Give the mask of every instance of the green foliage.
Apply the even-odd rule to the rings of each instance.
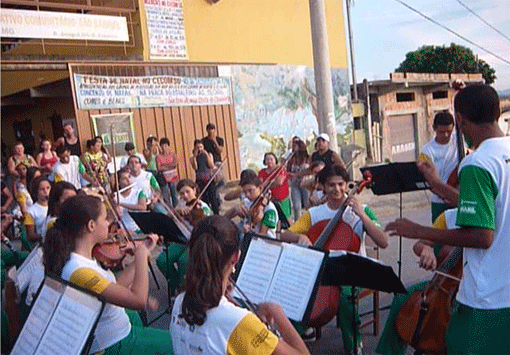
[[[266,132],[259,134],[261,138],[267,141],[271,144],[271,147],[269,151],[274,153],[278,158],[279,160],[287,151],[287,147],[284,141],[283,137],[273,136]]]
[[[444,46],[423,46],[414,51],[407,53],[406,58],[397,68],[395,72],[432,73],[481,73],[487,85],[492,84],[496,78],[495,70],[487,63],[479,58],[478,63],[478,72],[476,57],[469,48],[451,43],[450,47]]]

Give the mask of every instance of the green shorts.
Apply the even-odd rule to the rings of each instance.
[[[490,355],[501,354],[510,354],[510,308],[494,309],[475,309],[460,303],[456,302],[448,327],[446,338],[447,352],[449,355],[454,354],[475,354],[479,355],[484,354]]]

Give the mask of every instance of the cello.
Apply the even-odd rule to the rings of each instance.
[[[332,219],[319,221],[312,226],[307,235],[315,248],[326,250],[345,250],[358,253],[360,249],[360,240],[355,234],[350,225],[343,221],[342,217],[348,205],[349,199],[356,193],[360,193],[371,181],[371,174],[367,170],[363,175],[363,180],[356,183],[354,185]],[[309,320],[306,324],[311,327],[320,327],[328,323],[337,314],[340,295],[340,289],[336,286],[319,286]]]
[[[417,350],[428,353],[446,353],[445,335],[450,317],[462,274],[462,248],[445,246],[439,251],[438,260],[443,259],[433,278],[424,289],[415,291],[402,306],[398,314],[396,327],[398,335],[408,344]]]

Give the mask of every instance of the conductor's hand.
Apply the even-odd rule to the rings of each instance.
[[[424,161],[420,160],[416,163],[419,170],[423,175],[427,181],[431,184],[434,182],[440,181],[440,180],[436,166],[431,162],[429,161]]]
[[[407,219],[403,218],[389,223],[384,230],[391,236],[400,236],[412,239],[418,239],[418,230],[421,226]]]
[[[423,246],[422,251],[420,257],[419,266],[424,269],[427,270],[435,270],[437,266],[437,260],[435,256],[433,248],[427,245]]]

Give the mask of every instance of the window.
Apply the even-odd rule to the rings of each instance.
[[[434,91],[432,94],[432,96],[434,100],[439,99],[443,99],[448,98],[448,92],[445,90],[441,90],[443,91]]]
[[[396,93],[396,98],[397,102],[408,102],[413,101],[415,100],[415,96],[414,92],[410,92],[408,93]]]

